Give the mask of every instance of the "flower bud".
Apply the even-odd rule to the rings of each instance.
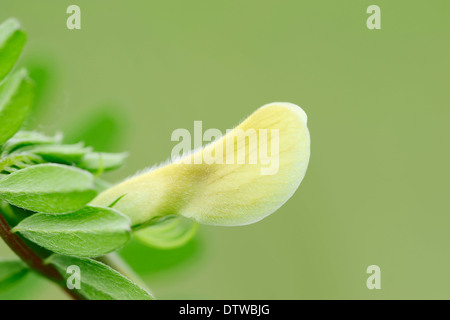
[[[181,215],[195,220],[203,224],[227,226],[243,225],[256,222],[271,214],[284,204],[293,194],[301,183],[307,169],[310,155],[310,139],[305,112],[298,106],[288,103],[271,103],[258,109],[239,125],[224,136],[204,147],[167,164],[132,177],[100,194],[92,203],[96,205],[106,206],[123,196],[113,207],[130,218],[134,226],[141,225],[155,218],[170,215]]]

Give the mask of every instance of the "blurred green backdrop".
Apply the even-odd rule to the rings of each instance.
[[[302,106],[308,115],[312,141],[312,157],[305,179],[293,198],[276,213],[257,224],[238,228],[203,227],[195,240],[182,248],[171,251],[154,250],[133,243],[121,253],[148,283],[158,298],[202,299],[423,298],[450,298],[450,201],[450,151],[448,146],[450,111],[450,34],[450,1],[362,0],[293,1],[255,0],[200,1],[168,0],[164,1],[58,0],[1,0],[0,21],[10,17],[19,18],[28,34],[28,43],[20,63],[29,67],[41,86],[36,113],[27,125],[51,133],[61,129],[74,136],[81,135],[92,113],[103,108],[115,110],[123,123],[113,151],[129,150],[130,156],[126,166],[109,178],[114,181],[168,158],[174,143],[169,140],[175,128],[192,129],[194,120],[203,120],[204,128],[231,128],[261,105],[275,101],[289,101]],[[65,298],[58,288],[31,276],[17,288],[4,294],[0,298]],[[82,30],[68,30],[66,8],[71,4],[79,4],[82,14]],[[382,30],[368,30],[366,9],[371,3],[381,6]],[[368,290],[366,268],[373,263],[381,267],[381,290]],[[0,255],[12,255],[1,243]]]

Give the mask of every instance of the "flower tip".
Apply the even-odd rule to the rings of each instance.
[[[306,126],[307,124],[307,115],[305,111],[299,106],[295,104],[287,102],[274,102],[261,106],[260,109],[261,109],[273,107],[279,107],[287,109],[287,110],[291,111],[299,117]]]

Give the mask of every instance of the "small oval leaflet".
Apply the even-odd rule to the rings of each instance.
[[[40,164],[17,171],[0,180],[0,199],[1,199],[15,206],[32,211],[44,213],[64,213],[76,211],[84,206],[95,197],[96,191],[94,190],[93,177],[89,172],[69,166],[54,164]]]
[[[7,75],[14,66],[19,57],[24,46],[26,41],[26,36],[24,32],[21,28],[20,23],[15,19],[12,18],[7,20],[0,25],[0,81]]]
[[[0,86],[0,145],[2,144],[14,135],[20,128],[26,117],[30,111],[34,100],[34,84],[28,76],[28,72],[24,69],[22,69],[9,76]]]
[[[21,221],[12,231],[17,232],[29,240],[49,250],[60,254],[83,257],[97,257],[113,251],[121,247],[127,243],[131,236],[130,219],[113,209],[93,206],[88,206],[78,211],[66,214],[35,214]]]
[[[75,290],[85,298],[91,300],[155,300],[148,292],[119,273],[111,268],[97,261],[86,258],[78,258],[58,255],[54,254],[46,261],[55,267],[58,271],[66,280],[70,275],[66,271],[69,266],[78,266],[80,269],[80,289]]]
[[[79,144],[63,145],[50,144],[48,145],[37,145],[25,147],[21,149],[21,152],[26,152],[34,154],[42,157],[45,161],[63,164],[71,164],[79,162],[87,153],[91,151],[91,148],[84,147],[83,143],[77,143]]]
[[[16,151],[21,152],[22,148],[30,146],[39,145],[43,145],[58,144],[62,143],[62,138],[63,138],[62,134],[57,134],[53,136],[47,136],[37,132],[23,131],[18,131],[13,137],[3,144],[1,148],[2,154],[8,154],[12,153]]]

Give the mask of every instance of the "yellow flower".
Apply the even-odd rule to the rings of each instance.
[[[258,109],[238,126],[224,136],[199,150],[175,160],[170,163],[135,176],[103,192],[92,203],[96,205],[107,206],[124,195],[113,207],[131,218],[133,226],[141,225],[155,218],[170,215],[181,215],[195,220],[203,224],[230,226],[250,224],[258,221],[274,212],[290,198],[299,186],[306,172],[310,155],[310,141],[306,114],[300,107],[289,103],[271,103]]]

